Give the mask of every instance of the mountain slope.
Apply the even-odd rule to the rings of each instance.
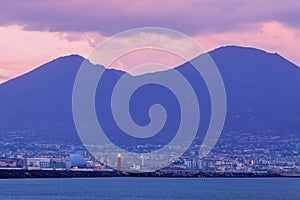
[[[224,130],[224,134],[231,131],[259,133],[270,130],[281,132],[296,132],[300,130],[300,108],[298,104],[300,100],[299,88],[300,84],[300,69],[296,66],[277,54],[271,54],[257,49],[231,46],[217,49],[209,53],[216,63],[223,78],[227,95],[228,105],[227,117]],[[72,90],[76,74],[84,58],[76,55],[72,55],[54,60],[22,76],[0,85],[0,135],[11,134],[15,132],[22,134],[27,138],[39,140],[53,140],[78,141],[72,115]],[[189,63],[178,67],[177,70],[185,75],[189,81],[194,83],[196,89],[204,93],[203,99],[207,99],[208,93],[203,84],[195,74]],[[106,87],[104,91],[97,93],[96,98],[109,97],[109,90],[124,72],[112,70],[106,70]],[[210,104],[208,100],[203,100],[200,106],[203,111],[203,132],[208,124],[210,113]],[[141,124],[147,123],[147,119],[137,112],[136,118]],[[101,109],[101,105],[96,105],[97,110],[101,111],[99,115],[107,116],[107,111]],[[151,99],[145,96],[141,96],[137,103],[145,99]],[[155,97],[168,98],[163,96],[159,92]],[[170,108],[176,106],[174,102]],[[160,74],[169,72],[156,72]]]
[[[0,109],[2,114],[0,118],[0,129],[2,133],[11,132],[20,132],[25,131],[29,135],[34,132],[38,139],[58,139],[76,138],[75,129],[72,120],[71,105],[72,89],[76,74],[84,58],[76,55],[71,56],[63,57],[54,60],[22,76],[7,82],[0,86]]]
[[[250,48],[232,47],[224,47],[216,50],[210,53],[217,65],[223,77],[225,84],[228,101],[228,117],[226,129],[260,131],[273,130],[282,131],[286,130],[291,131],[295,131],[299,130],[300,114],[300,108],[298,104],[300,97],[298,92],[300,84],[300,68],[289,62],[278,54],[270,54],[263,51]]]

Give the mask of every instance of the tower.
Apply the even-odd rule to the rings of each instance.
[[[143,153],[140,157],[141,161],[141,166],[144,166],[145,164],[144,160],[144,156]]]
[[[117,155],[117,165],[116,169],[119,171],[121,171],[122,166],[121,165],[121,155],[119,152]]]

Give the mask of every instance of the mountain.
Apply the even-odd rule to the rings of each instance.
[[[220,48],[210,52],[220,71],[224,80],[227,95],[228,105],[227,120],[225,130],[250,131],[265,131],[270,130],[274,131],[295,132],[299,132],[300,112],[300,107],[298,103],[300,99],[299,87],[300,79],[300,68],[277,54],[267,53],[263,51],[251,48],[245,48],[232,46]]]
[[[296,133],[300,131],[300,95],[299,91],[300,83],[300,68],[279,55],[252,48],[232,46],[219,48],[209,53],[217,65],[223,79],[227,96],[227,115],[223,133],[227,135],[230,131],[243,132],[250,132],[261,134],[265,132]],[[0,85],[0,136],[19,135],[29,140],[61,140],[70,142],[79,141],[73,120],[72,111],[72,91],[76,75],[84,58],[76,54],[58,58],[28,73]],[[154,85],[146,89],[146,93],[142,91],[137,93],[135,102],[138,106],[133,108],[133,117],[137,123],[146,125],[150,120],[146,113],[148,107],[154,103],[170,104],[166,108],[172,111],[178,106],[178,102],[162,88]],[[111,132],[113,138],[118,131],[114,127],[108,105],[112,89],[116,83],[125,72],[114,70],[105,70],[101,85],[96,94],[96,106],[97,114],[102,120],[102,125]],[[206,131],[210,117],[210,107],[209,94],[203,81],[196,74],[189,62],[175,68],[186,77],[196,91],[202,91],[197,96],[201,103],[201,132]],[[179,127],[177,121],[180,113],[174,111],[171,120],[167,124],[169,130],[175,130]],[[147,77],[170,72],[164,71],[131,78],[139,78]],[[153,100],[158,97],[159,101]],[[173,99],[171,104],[169,98]],[[103,101],[107,103],[98,104]],[[200,56],[194,59],[201,59]]]

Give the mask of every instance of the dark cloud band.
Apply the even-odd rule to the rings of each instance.
[[[230,0],[225,2],[204,0],[200,1],[189,0],[180,2],[151,0],[146,2],[129,0],[127,1],[110,1],[106,0],[98,1],[62,1],[58,2],[49,0],[42,1],[36,0],[22,1],[13,0],[2,3],[0,10],[0,25],[15,24],[22,24],[26,29],[57,31],[77,31],[81,32],[92,31],[96,31],[107,36],[127,29],[148,26],[156,26],[174,29],[189,34],[194,34],[204,32],[224,32],[239,29],[243,24],[247,24],[271,21],[278,21],[289,26],[300,27],[300,3],[296,0],[289,0],[282,4],[282,1],[271,0],[265,1],[246,1]]]

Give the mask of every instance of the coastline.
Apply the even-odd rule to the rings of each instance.
[[[288,172],[274,173],[270,172],[266,173],[256,172],[258,173],[238,172],[212,172],[190,171],[168,171],[142,172],[129,172],[107,171],[85,171],[63,170],[15,170],[17,169],[8,170],[0,170],[0,179],[13,179],[36,178],[84,178],[119,177],[145,177],[154,178],[158,177],[163,178],[269,178],[267,177],[274,178],[300,178],[300,172]]]

